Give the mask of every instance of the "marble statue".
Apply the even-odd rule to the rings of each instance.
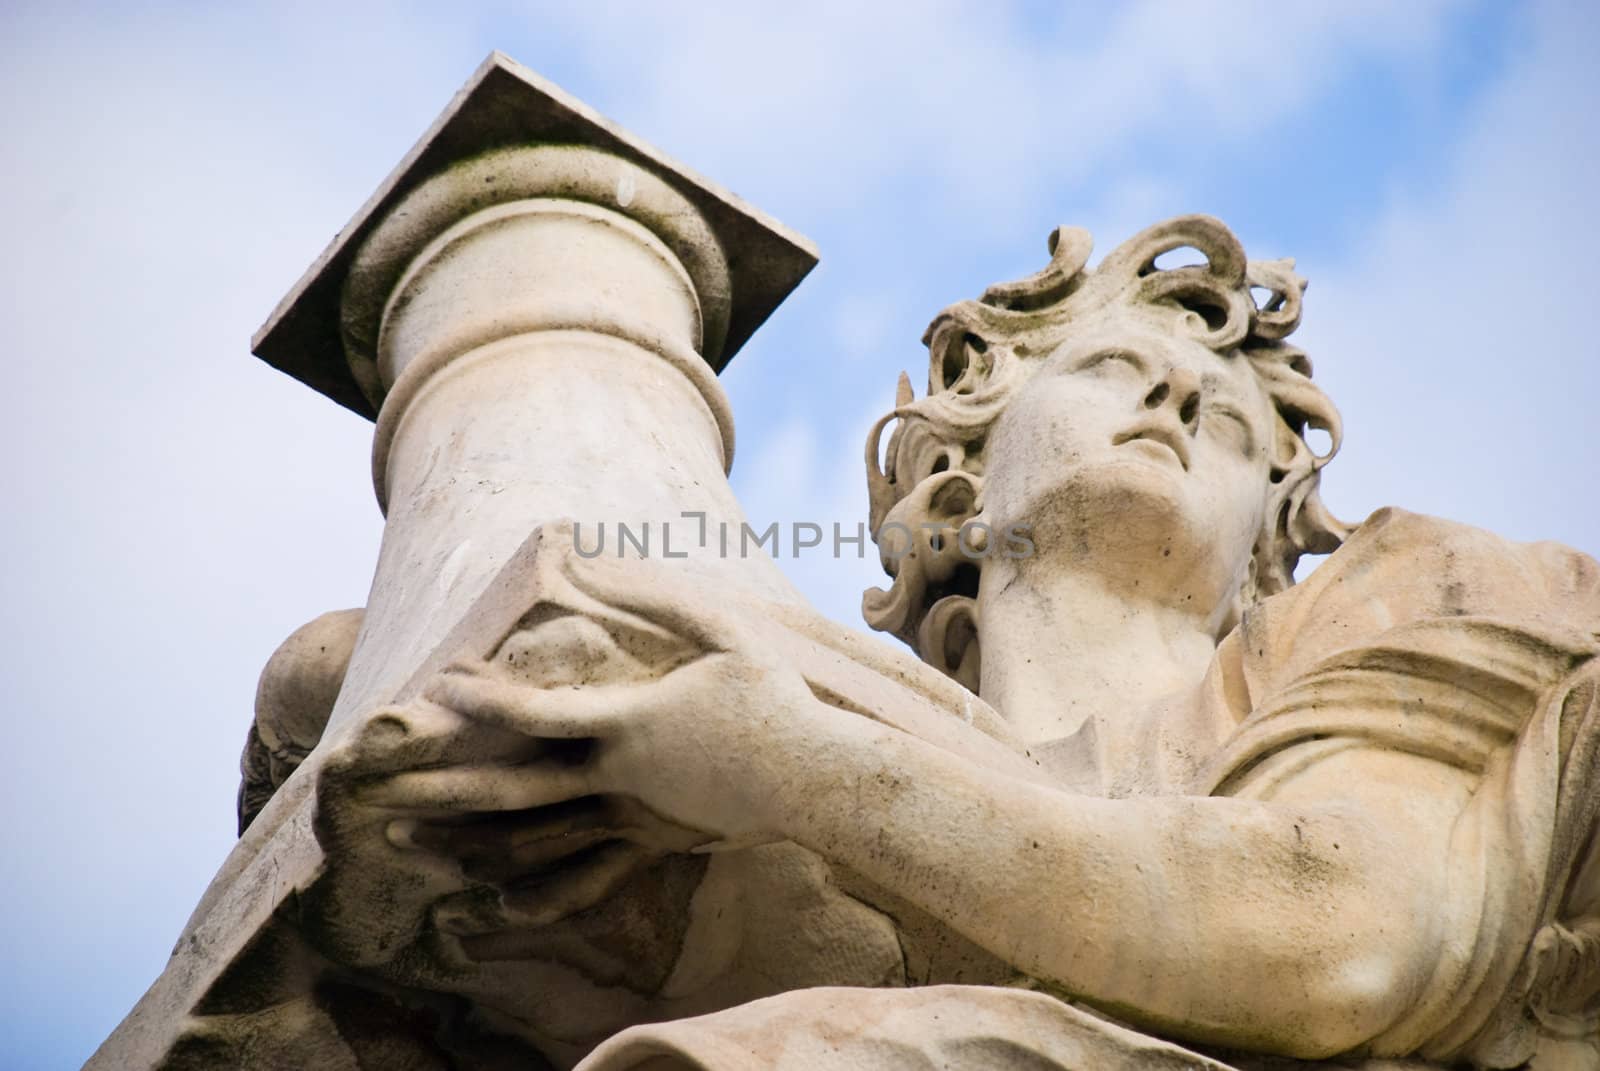
[[[1291,344],[1305,284],[1289,262],[1248,262],[1230,231],[1209,217],[1183,217],[1148,229],[1087,271],[1088,234],[1058,231],[1046,271],[945,310],[929,328],[929,396],[914,402],[903,387],[883,465],[875,429],[868,453],[874,524],[938,522],[945,537],[898,561],[891,590],[868,592],[865,614],[989,702],[1055,785],[1022,784],[886,730],[868,731],[817,699],[743,687],[719,700],[745,711],[738,725],[711,730],[740,741],[740,760],[719,762],[707,719],[683,719],[663,753],[693,752],[696,783],[725,793],[733,828],[667,790],[637,792],[646,806],[718,835],[757,828],[798,842],[879,882],[1016,967],[1021,989],[794,993],[697,1021],[631,1030],[587,1066],[621,1068],[654,1051],[695,1067],[821,1066],[907,1066],[1220,1066],[1129,1041],[1120,1026],[1089,1042],[1077,1002],[1141,1030],[1254,1066],[1246,1053],[1417,1061],[1380,1066],[1600,1067],[1600,854],[1595,847],[1600,567],[1558,544],[1518,545],[1461,525],[1385,508],[1350,530],[1317,497],[1318,473],[1339,447],[1338,415]],[[1020,559],[964,555],[954,530],[977,523],[983,532],[1025,525],[1037,553]],[[546,717],[531,694],[507,695],[490,709]],[[1162,271],[1155,259],[1182,246],[1201,254],[1200,265]],[[1294,565],[1306,551],[1334,553],[1298,586]],[[751,713],[792,709],[773,736]],[[1320,457],[1304,441],[1309,425],[1332,433]],[[789,750],[771,765],[741,757],[770,748]],[[479,697],[447,691],[463,710]]]
[[[1600,1068],[1600,566],[1584,555],[1388,508],[1349,526],[1322,505],[1318,479],[1340,445],[1339,415],[1293,344],[1305,286],[1291,261],[1253,261],[1219,220],[1185,216],[1146,229],[1090,267],[1087,232],[1056,231],[1044,270],[943,310],[928,329],[929,388],[919,399],[907,381],[866,445],[871,519],[891,583],[864,596],[866,622],[904,642],[915,658],[825,621],[761,564],[701,544],[688,557],[584,554],[574,525],[622,515],[743,519],[719,475],[731,456],[731,425],[713,375],[746,300],[727,205],[608,133],[589,148],[498,148],[444,171],[428,148],[323,263],[344,353],[378,423],[374,473],[390,519],[371,604],[318,619],[289,640],[265,670],[243,765],[240,848],[190,926],[176,966],[98,1057],[103,1066],[734,1069]],[[606,463],[584,430],[609,421],[637,453]],[[474,85],[505,76],[565,98],[499,57]],[[307,381],[359,408],[355,391],[307,373]],[[600,266],[627,285],[595,297]],[[441,130],[461,129],[475,88]],[[1296,583],[1301,555],[1328,557]]]
[[[1047,782],[1002,774],[814,693],[785,659],[708,606],[569,563],[576,585],[631,624],[627,639],[576,614],[513,631],[493,658],[453,665],[356,744],[339,777],[362,785],[326,796],[370,841],[336,834],[331,848],[352,858],[398,846],[500,890],[491,900],[468,892],[433,908],[433,923],[502,962],[538,945],[537,932],[602,902],[648,859],[758,844],[793,843],[917,909],[1011,968],[1002,988],[959,985],[960,969],[874,989],[804,988],[706,1017],[631,1030],[602,1045],[584,1068],[1226,1066],[1148,1041],[1129,1027],[1220,1055],[1255,1052],[1311,1059],[1358,1054],[1485,1067],[1576,1066],[1593,1059],[1600,963],[1594,779],[1600,568],[1557,545],[1518,546],[1466,527],[1385,509],[1350,532],[1320,505],[1318,475],[1338,445],[1338,415],[1291,344],[1304,285],[1287,262],[1252,263],[1220,222],[1189,216],[1149,229],[1087,271],[1088,235],[1059,231],[1045,272],[944,311],[930,328],[930,395],[900,401],[882,469],[877,429],[868,450],[875,531],[892,519],[930,537],[891,565],[894,585],[866,596],[866,616],[975,693],[1006,725],[996,735],[1039,762]],[[976,554],[993,531],[1029,531],[1032,554]],[[1205,257],[1198,266],[1153,271],[1155,258],[1183,246]],[[1299,586],[1294,565],[1304,551],[1336,552]],[[1302,437],[1308,425],[1332,432],[1332,447],[1318,457]]]

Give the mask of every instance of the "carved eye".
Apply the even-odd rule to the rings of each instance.
[[[1077,365],[1072,371],[1116,374],[1143,373],[1146,367],[1144,360],[1130,351],[1112,349],[1095,353]]]
[[[1233,443],[1247,456],[1253,455],[1255,447],[1255,436],[1250,424],[1241,412],[1229,405],[1209,405],[1202,414],[1202,426],[1207,432],[1223,441]]]

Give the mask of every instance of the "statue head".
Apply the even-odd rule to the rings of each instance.
[[[1112,584],[1166,576],[1146,586],[1187,602],[1219,639],[1251,604],[1291,585],[1300,555],[1336,550],[1347,530],[1319,500],[1319,472],[1340,447],[1339,413],[1312,380],[1310,360],[1285,340],[1299,323],[1304,282],[1289,260],[1249,262],[1234,234],[1212,217],[1186,216],[1149,228],[1109,254],[1095,270],[1085,270],[1091,239],[1081,228],[1052,233],[1049,266],[1025,280],[990,287],[978,301],[961,301],[938,314],[924,337],[930,356],[928,395],[917,401],[903,375],[895,409],[874,426],[866,446],[872,524],[892,587],[867,591],[862,605],[868,624],[901,637],[926,660],[976,690],[979,629],[977,601],[982,573],[1002,559],[1027,558],[1105,571]],[[1187,248],[1202,262],[1168,268],[1155,261]],[[1328,444],[1320,454],[1306,440],[1308,428],[1327,432]]]

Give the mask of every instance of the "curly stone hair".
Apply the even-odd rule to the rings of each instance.
[[[976,595],[981,559],[962,548],[957,533],[981,511],[987,437],[1018,388],[1074,329],[1107,308],[1136,306],[1171,315],[1171,328],[1230,358],[1247,359],[1272,400],[1277,415],[1266,516],[1239,600],[1239,610],[1290,586],[1301,554],[1333,552],[1350,531],[1320,502],[1320,471],[1339,449],[1342,428],[1336,407],[1311,380],[1312,367],[1304,352],[1282,341],[1299,325],[1305,280],[1294,273],[1293,260],[1248,261],[1239,240],[1216,218],[1196,215],[1174,218],[1145,230],[1112,252],[1092,272],[1085,267],[1092,245],[1089,233],[1079,228],[1060,228],[1049,236],[1050,264],[1022,281],[991,286],[978,301],[961,301],[940,312],[923,336],[930,355],[928,395],[917,401],[902,373],[895,409],[875,424],[866,445],[871,525],[891,587],[866,591],[862,611],[869,625],[906,641],[924,659],[976,691],[978,669]],[[1185,247],[1201,253],[1205,263],[1169,269],[1156,267],[1156,258]],[[1327,432],[1330,446],[1319,455],[1305,439],[1308,427]],[[886,546],[885,526],[909,533],[910,545]],[[893,421],[895,428],[879,460],[883,431]]]

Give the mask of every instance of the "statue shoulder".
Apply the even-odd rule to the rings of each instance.
[[[1431,560],[1441,572],[1454,572],[1457,563],[1464,565],[1497,563],[1507,567],[1540,572],[1553,594],[1586,594],[1590,599],[1600,598],[1600,562],[1576,549],[1554,541],[1518,542],[1472,525],[1389,506],[1376,510],[1350,534],[1343,546],[1323,563],[1335,570],[1354,561],[1400,557]]]
[[[1236,670],[1256,698],[1279,690],[1325,659],[1349,648],[1369,644],[1398,627],[1468,618],[1491,620],[1506,628],[1591,640],[1600,632],[1600,562],[1577,550],[1554,542],[1520,543],[1469,525],[1388,507],[1374,513],[1304,581],[1251,609],[1219,653],[1238,660]]]
[[[1220,646],[1206,683],[1205,702],[1232,731],[1204,777],[1204,791],[1238,792],[1267,772],[1266,756],[1294,752],[1301,762],[1308,746],[1331,748],[1337,740],[1361,740],[1364,746],[1431,755],[1476,772],[1521,733],[1547,693],[1600,653],[1600,563],[1579,551],[1553,543],[1516,543],[1479,528],[1390,508],[1376,512],[1305,581],[1253,608]]]
[[[1303,796],[1307,789],[1357,793],[1362,780],[1402,760],[1420,770],[1414,787],[1459,794],[1459,814],[1439,855],[1451,875],[1453,924],[1471,938],[1442,960],[1418,1002],[1376,1047],[1504,1067],[1577,1042],[1592,1056],[1600,1010],[1600,854],[1594,847],[1600,804],[1591,787],[1600,773],[1600,564],[1586,554],[1553,542],[1518,543],[1472,526],[1387,508],[1374,514],[1304,582],[1258,605],[1219,649],[1209,694],[1234,720],[1234,728],[1197,787],[1205,793],[1256,798]],[[1567,1066],[1559,1055],[1532,1066]]]

